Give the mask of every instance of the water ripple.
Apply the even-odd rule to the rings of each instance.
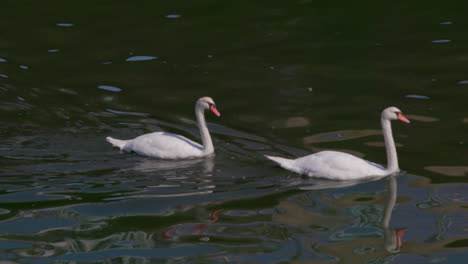
[[[461,177],[468,176],[468,166],[427,166],[423,169],[425,169],[429,171],[448,176],[456,177],[457,176]]]
[[[69,23],[57,23],[56,26],[63,27],[71,27],[75,26],[75,24]]]
[[[150,114],[137,112],[133,112],[123,111],[115,110],[107,108],[106,111],[107,111],[114,114],[121,115],[138,116],[146,117],[151,115]]]
[[[407,95],[404,97],[409,98],[419,99],[423,99],[426,100],[431,98],[429,97],[424,95],[420,95],[412,94],[411,95]]]
[[[154,60],[158,58],[159,57],[149,56],[133,56],[126,59],[127,62],[141,61],[145,61]]]
[[[114,86],[104,85],[99,85],[98,88],[104,90],[114,92],[118,92],[122,91],[122,89]]]
[[[439,39],[441,40],[433,40],[432,43],[447,43],[451,42],[451,40],[443,39]]]
[[[171,14],[164,16],[167,18],[174,19],[179,18],[183,15],[177,14]]]
[[[313,135],[309,136],[303,138],[303,143],[308,144],[326,142],[340,141],[353,139],[358,138],[371,136],[376,135],[380,135],[382,131],[378,130],[371,130],[348,130],[334,131],[323,133]]]

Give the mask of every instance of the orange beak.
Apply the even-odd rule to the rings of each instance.
[[[406,123],[410,123],[410,122],[403,114],[399,113],[397,116],[398,120],[399,120]]]
[[[221,115],[219,111],[218,110],[215,105],[211,105],[209,108],[215,115],[219,117]]]

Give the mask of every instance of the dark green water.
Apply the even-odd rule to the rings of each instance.
[[[465,263],[468,256],[468,106],[468,37],[467,2],[419,1],[409,3],[330,1],[186,1],[3,1],[0,19],[0,260],[6,263],[447,263]],[[386,163],[379,122],[380,110],[391,105],[397,106],[412,120],[411,124],[395,123],[393,127],[402,173],[396,177],[361,183],[339,183],[306,179],[278,168],[263,158],[263,153],[291,157],[326,149],[344,150],[382,164]],[[220,118],[207,114],[217,156],[207,160],[170,162],[141,157],[114,149],[104,140],[106,136],[129,138],[153,131],[169,131],[199,140],[193,109],[195,100],[206,95],[213,97],[222,113]]]

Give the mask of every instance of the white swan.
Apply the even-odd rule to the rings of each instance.
[[[392,133],[390,120],[400,120],[406,123],[410,122],[401,112],[397,107],[388,107],[382,111],[381,118],[381,124],[383,132],[387,155],[387,159],[388,165],[386,169],[382,166],[346,153],[334,151],[323,151],[296,159],[288,159],[279,157],[265,156],[269,159],[274,161],[284,168],[291,171],[311,177],[317,177],[335,180],[352,180],[365,178],[375,176],[386,176],[398,172],[399,168],[396,149]]]
[[[202,141],[202,145],[192,141],[183,136],[165,132],[156,132],[142,135],[130,140],[123,140],[115,139],[111,137],[107,137],[106,140],[119,149],[130,152],[132,151],[144,156],[166,159],[182,159],[202,157],[210,155],[214,153],[214,149],[211,137],[208,130],[205,119],[204,112],[207,109],[211,110],[216,116],[221,116],[213,100],[209,97],[203,97],[198,99],[195,106],[195,111],[198,124],[200,131]]]

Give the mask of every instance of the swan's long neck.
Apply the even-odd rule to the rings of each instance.
[[[391,173],[399,171],[399,168],[397,154],[395,143],[393,138],[391,125],[390,120],[387,119],[382,117],[381,122],[386,149],[387,157],[387,170],[390,174]]]
[[[211,137],[206,124],[203,107],[198,104],[196,104],[195,111],[199,129],[202,141],[203,149],[202,151],[204,155],[208,155],[213,153],[214,149]]]

